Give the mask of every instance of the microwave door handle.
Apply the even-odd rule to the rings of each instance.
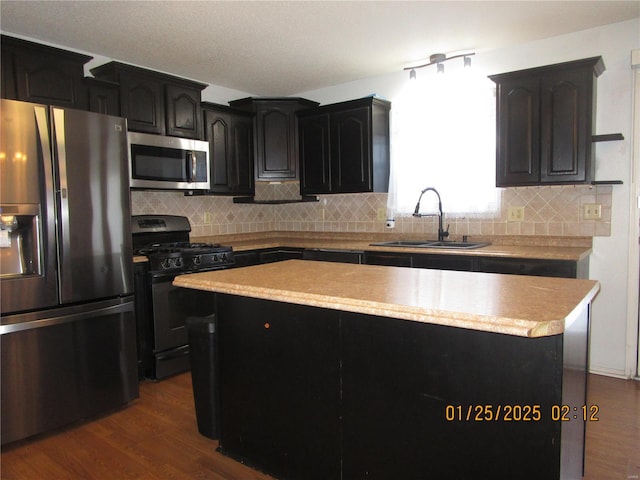
[[[193,151],[186,151],[186,159],[187,181],[190,183],[192,183],[196,177],[196,157]]]

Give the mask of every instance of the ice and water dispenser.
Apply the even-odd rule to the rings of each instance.
[[[41,247],[40,206],[31,204],[21,205],[0,205],[0,278],[10,278],[20,276],[40,275],[42,271],[41,258]]]

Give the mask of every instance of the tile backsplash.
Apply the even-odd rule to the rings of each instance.
[[[192,224],[192,237],[272,231],[406,233],[424,233],[433,236],[437,231],[437,217],[415,218],[410,216],[396,217],[395,230],[385,229],[387,193],[368,193],[319,196],[319,202],[272,204],[235,204],[229,196],[185,196],[182,192],[131,191],[133,214],[167,214],[187,216]],[[449,231],[453,238],[465,235],[588,236],[611,236],[612,186],[572,186],[517,187],[502,190],[501,212],[494,218],[447,218],[445,204],[445,225],[450,224]],[[300,199],[298,182],[260,183],[256,184],[256,200]],[[600,204],[602,209],[601,220],[587,220],[582,217],[584,204]],[[509,221],[507,215],[509,206],[524,207],[524,221]]]

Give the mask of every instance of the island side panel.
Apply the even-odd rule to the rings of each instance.
[[[590,421],[597,420],[597,405],[587,405],[588,351],[591,306],[587,305],[566,322],[563,343],[563,362],[562,403],[556,412],[562,419],[562,432],[561,479],[581,479],[584,474],[585,446],[586,431]]]
[[[339,311],[219,294],[217,294],[217,311],[220,371],[221,427],[220,451],[279,478],[328,480],[340,478],[339,409],[340,382],[339,373]]]
[[[342,353],[343,477],[351,479],[449,479],[472,478],[513,479],[560,479],[560,423],[552,420],[550,410],[562,400],[562,335],[533,339],[343,312],[341,321]]]

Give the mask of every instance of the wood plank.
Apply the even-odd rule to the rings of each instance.
[[[273,478],[249,468],[216,452],[217,442],[200,435],[197,430],[191,385],[190,373],[185,373],[159,382],[143,381],[140,387],[140,398],[126,408],[68,428],[3,447],[0,459],[3,480],[75,480],[79,478],[94,480],[130,479],[141,480],[192,479],[204,478],[214,480],[268,480]],[[588,423],[587,428],[585,480],[615,480],[640,477],[640,382],[612,378],[591,374],[589,378],[588,404],[598,404],[600,421]]]

